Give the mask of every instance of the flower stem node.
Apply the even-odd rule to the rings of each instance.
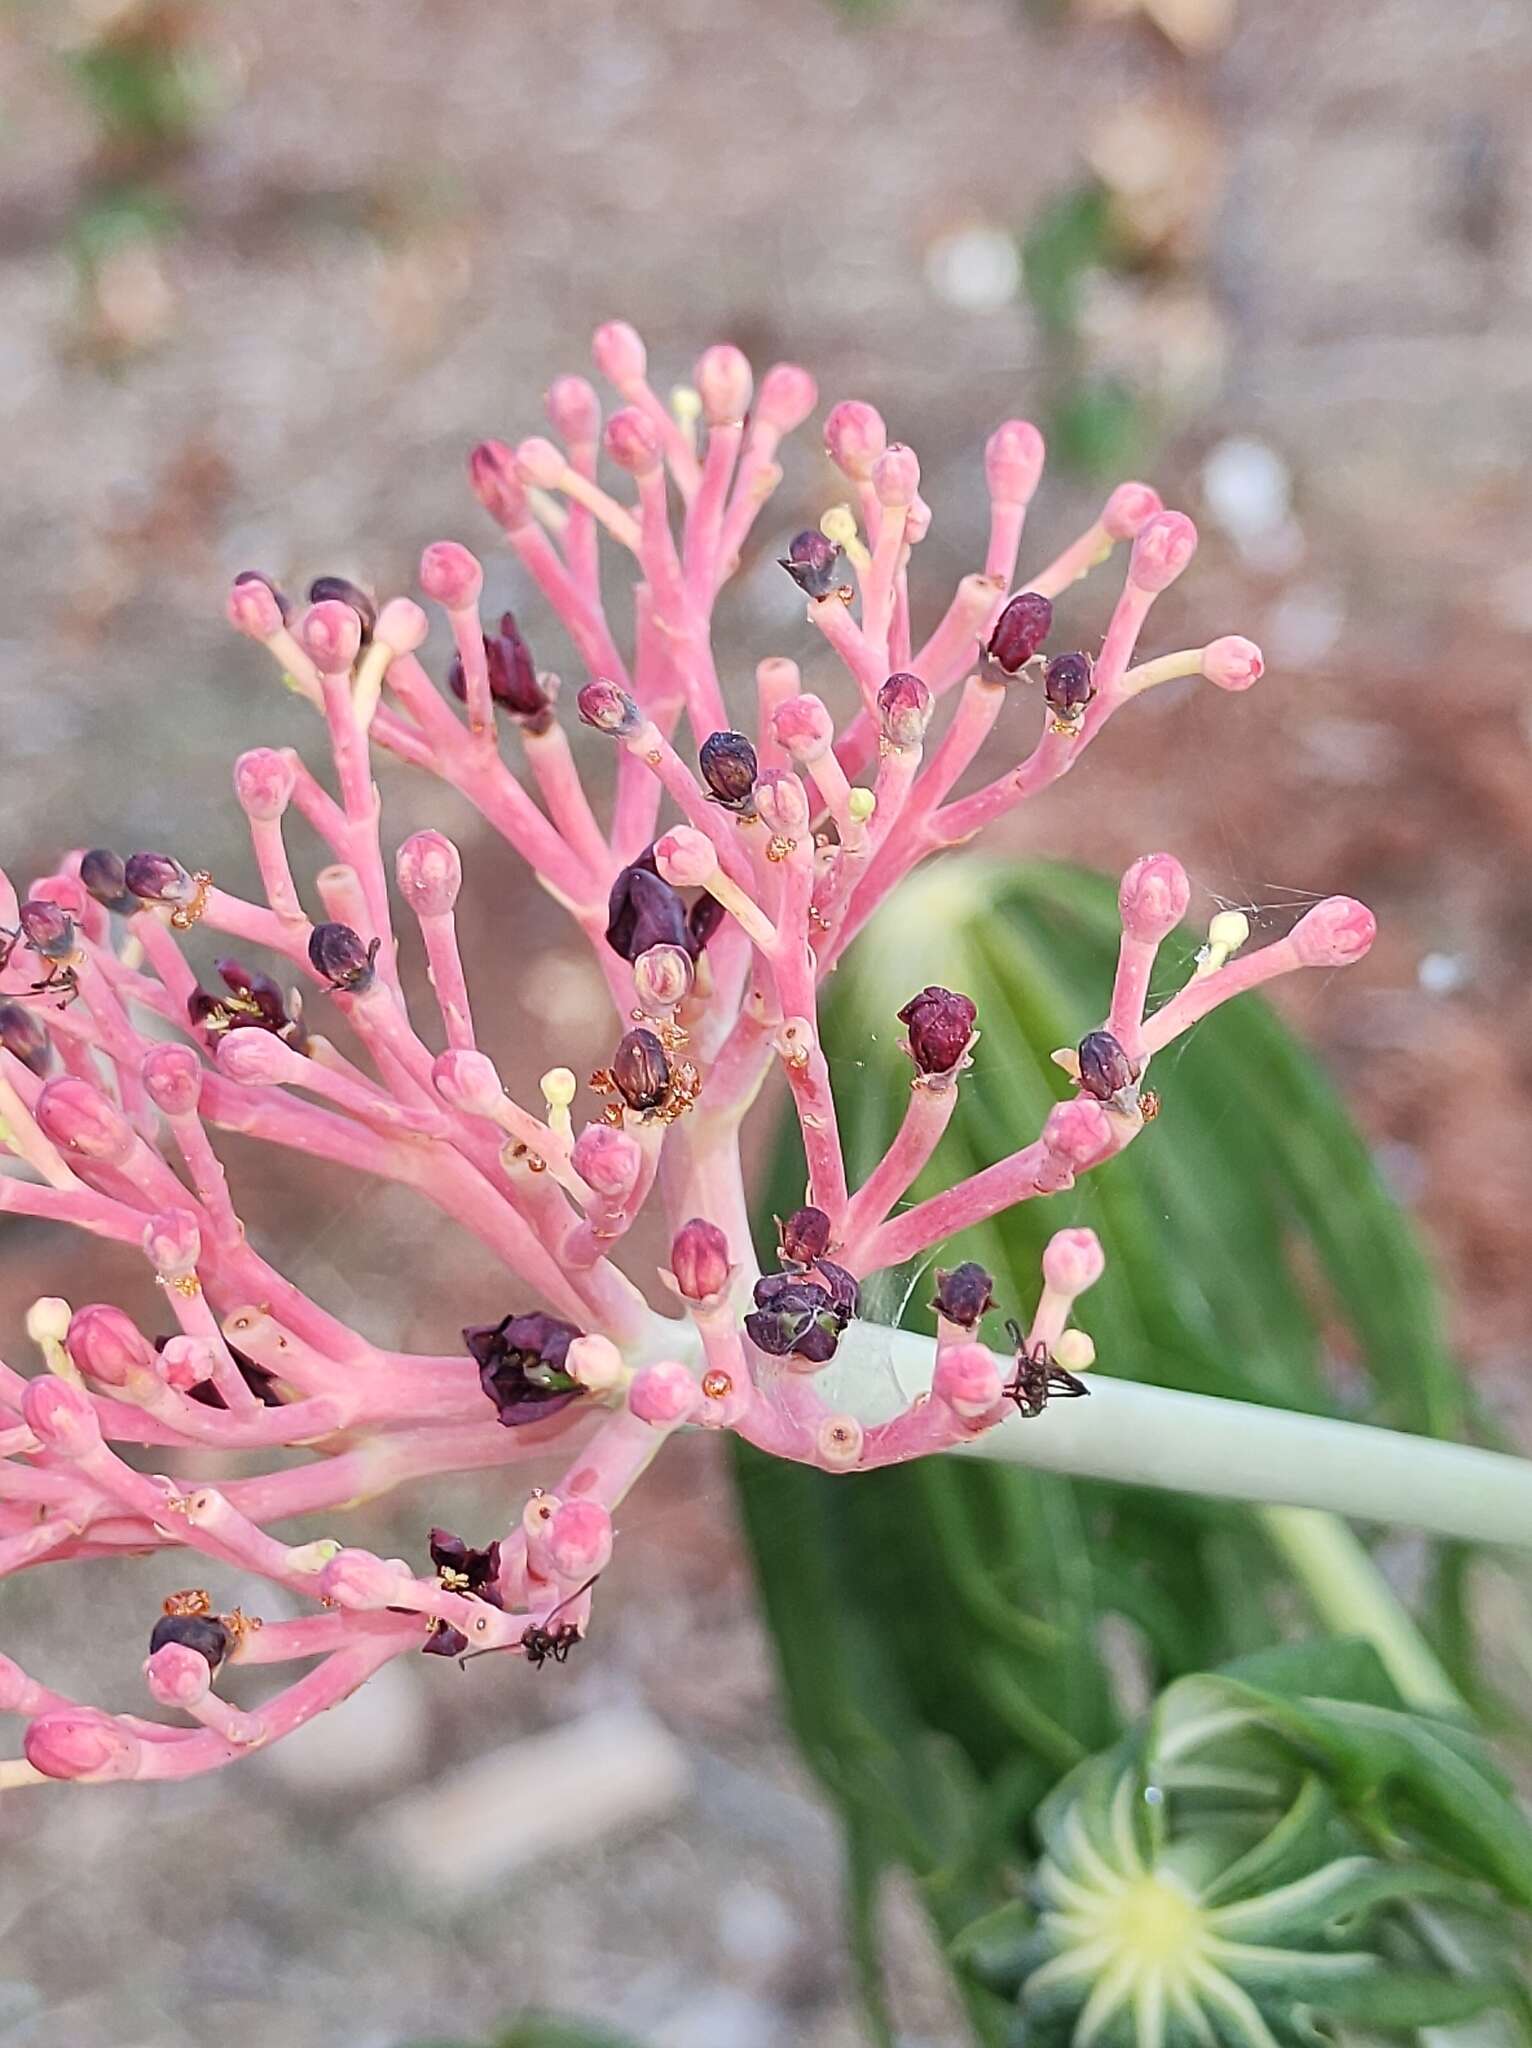
[[[826,1469],[840,1471],[853,1469],[861,1459],[865,1443],[865,1433],[861,1424],[854,1416],[847,1414],[831,1414],[819,1424],[815,1441],[819,1461]]]

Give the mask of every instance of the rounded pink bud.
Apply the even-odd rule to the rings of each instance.
[[[919,747],[923,742],[933,711],[932,692],[921,678],[911,672],[898,672],[889,676],[877,692],[878,717],[883,734],[892,745],[902,748]]]
[[[1078,1167],[1086,1166],[1109,1150],[1112,1142],[1111,1128],[1105,1109],[1094,1097],[1086,1095],[1055,1104],[1045,1121],[1041,1135],[1047,1149]]]
[[[1260,649],[1255,643],[1240,636],[1224,636],[1207,645],[1202,651],[1202,675],[1217,686],[1228,691],[1240,691],[1250,688],[1264,673],[1264,658]]]
[[[651,1015],[673,1010],[681,1004],[691,992],[696,976],[690,956],[681,945],[662,943],[646,948],[632,962],[635,991],[640,1006]]]
[[[164,1276],[181,1277],[193,1273],[201,1250],[200,1233],[195,1216],[188,1210],[172,1209],[157,1213],[149,1219],[141,1240],[145,1254],[157,1273]]]
[[[151,1358],[151,1364],[165,1384],[185,1393],[211,1379],[213,1370],[212,1346],[205,1340],[182,1333],[165,1340],[159,1353]]]
[[[233,1081],[250,1086],[279,1085],[302,1077],[303,1056],[271,1033],[257,1029],[240,1029],[228,1032],[218,1042],[214,1056],[219,1071]]]
[[[892,508],[907,508],[913,505],[918,495],[920,476],[920,466],[913,450],[903,443],[891,443],[873,463],[871,473],[873,485],[881,505]]]
[[[1105,1259],[1099,1240],[1093,1231],[1085,1228],[1072,1228],[1056,1232],[1043,1250],[1041,1265],[1045,1284],[1054,1292],[1074,1297],[1095,1284],[1104,1272]]]
[[[473,1115],[494,1116],[504,1096],[503,1084],[492,1062],[484,1053],[467,1049],[452,1049],[439,1054],[432,1064],[432,1080],[437,1092],[450,1107]]]
[[[144,1671],[150,1693],[159,1705],[187,1710],[203,1700],[211,1690],[211,1670],[207,1658],[186,1643],[168,1642],[151,1654],[146,1661]]]
[[[774,737],[795,762],[803,767],[823,758],[833,744],[835,729],[833,717],[820,697],[805,693],[788,698],[778,705],[773,715],[772,726]]]
[[[471,488],[484,509],[507,530],[515,531],[526,525],[530,517],[524,484],[518,470],[517,453],[501,440],[487,440],[478,444],[470,453],[468,464]]]
[[[301,644],[321,674],[344,673],[350,669],[360,649],[363,620],[352,606],[338,599],[328,599],[310,607],[299,623],[298,633]]]
[[[1118,902],[1124,930],[1131,939],[1156,945],[1165,939],[1183,919],[1189,905],[1190,887],[1186,872],[1177,858],[1165,852],[1140,856],[1125,873],[1120,884]]]
[[[1312,967],[1335,967],[1348,965],[1364,956],[1372,946],[1376,933],[1376,917],[1365,905],[1350,897],[1336,896],[1325,899],[1308,911],[1293,929],[1290,938],[1302,965]]]
[[[756,401],[755,416],[782,436],[794,432],[812,413],[818,401],[817,385],[810,373],[797,364],[779,363],[769,367],[762,379]]]
[[[291,755],[276,749],[261,747],[243,752],[236,761],[234,769],[234,786],[238,802],[249,818],[268,821],[280,818],[290,802],[297,777]]]
[[[402,896],[419,917],[448,914],[454,908],[462,883],[462,862],[456,846],[442,833],[425,829],[410,836],[400,845],[396,857],[396,877]]]
[[[612,1552],[612,1525],[608,1509],[589,1498],[562,1501],[553,1514],[548,1531],[547,1556],[553,1572],[561,1579],[582,1583],[603,1571],[610,1560]]]
[[[285,623],[282,603],[273,585],[258,573],[248,572],[235,579],[230,589],[226,605],[226,616],[235,629],[257,641],[264,642],[273,637]]]
[[[932,509],[924,498],[917,492],[907,509],[905,533],[906,541],[911,545],[917,545],[925,539],[930,529],[933,517]]]
[[[1019,418],[1003,422],[990,436],[985,446],[985,473],[990,496],[995,502],[1010,505],[1027,505],[1033,497],[1041,476],[1046,451],[1043,437],[1035,425]]]
[[[463,611],[477,604],[483,585],[483,571],[480,562],[465,546],[452,541],[439,541],[430,544],[422,551],[417,579],[426,596],[450,612]]]
[[[1134,539],[1128,571],[1128,581],[1143,592],[1160,593],[1179,577],[1190,562],[1198,541],[1196,526],[1185,514],[1167,511],[1157,513],[1140,530]]]
[[[636,1417],[656,1427],[672,1427],[690,1419],[703,1399],[698,1385],[686,1368],[677,1362],[665,1361],[648,1366],[636,1374],[629,1388],[629,1407]]]
[[[550,490],[558,488],[566,467],[565,458],[555,444],[544,437],[529,437],[518,444],[514,454],[516,474],[524,485]]]
[[[125,1728],[108,1716],[83,1708],[48,1713],[30,1722],[25,1732],[22,1745],[27,1759],[41,1774],[58,1780],[89,1781],[123,1780],[135,1777],[140,1757],[140,1744]]]
[[[1130,480],[1120,485],[1109,495],[1101,516],[1101,524],[1112,540],[1117,541],[1133,539],[1149,521],[1161,512],[1163,507],[1159,494],[1149,485]]]
[[[672,1239],[670,1271],[678,1292],[687,1301],[698,1304],[713,1300],[727,1291],[732,1270],[727,1239],[719,1227],[706,1219],[694,1217],[680,1227]]]
[[[710,427],[742,420],[749,409],[753,388],[753,376],[750,363],[742,351],[731,344],[718,344],[706,349],[695,364],[694,381],[702,401],[704,420]]]
[[[636,1186],[642,1167],[642,1149],[636,1139],[626,1132],[610,1125],[593,1123],[586,1125],[572,1147],[571,1161],[577,1174],[594,1190],[610,1199],[621,1200]]]
[[[755,794],[755,811],[769,832],[782,837],[796,839],[808,832],[811,815],[807,797],[799,776],[787,770],[768,770],[758,778]]]
[[[87,1393],[49,1373],[30,1379],[21,1393],[20,1405],[23,1420],[44,1447],[66,1457],[80,1458],[101,1443],[101,1431],[93,1403]]]
[[[610,321],[598,327],[592,336],[592,357],[599,371],[619,389],[644,378],[647,367],[647,351],[641,337],[631,325],[622,321]]]
[[[645,475],[660,467],[661,456],[658,432],[648,416],[637,407],[618,408],[607,420],[603,435],[603,446],[608,457],[620,468],[635,475]]]
[[[48,1081],[40,1092],[35,1108],[36,1120],[49,1138],[62,1149],[105,1164],[121,1166],[132,1156],[136,1141],[130,1126],[113,1103],[98,1089],[82,1079],[65,1076]]]
[[[106,1386],[124,1386],[133,1376],[154,1370],[155,1351],[125,1312],[108,1304],[90,1304],[76,1311],[71,1318],[65,1342],[69,1357],[82,1373]]]
[[[655,844],[654,851],[656,864],[662,879],[677,888],[706,886],[718,866],[717,855],[711,841],[699,830],[686,826],[678,826],[664,834]]]
[[[401,1568],[361,1549],[342,1549],[324,1565],[318,1575],[318,1589],[325,1599],[344,1609],[375,1609],[385,1607],[396,1600],[401,1589]]]
[[[545,412],[554,429],[570,445],[590,445],[598,439],[601,423],[601,409],[598,395],[589,380],[580,375],[565,375],[556,379],[545,395]]]
[[[145,1087],[154,1104],[169,1117],[183,1115],[195,1110],[199,1099],[203,1069],[201,1060],[189,1046],[171,1043],[154,1045],[145,1055],[140,1070]]]
[[[416,652],[429,636],[429,622],[424,611],[414,600],[407,597],[394,597],[381,606],[373,631],[373,639],[396,655]]]
[[[939,1355],[932,1381],[932,1395],[964,1420],[977,1419],[996,1406],[1001,1399],[1002,1377],[1000,1367],[986,1348],[976,1343],[946,1347]]]
[[[847,477],[857,481],[870,480],[873,465],[887,446],[886,428],[882,419],[874,407],[862,401],[848,400],[834,406],[825,420],[825,447],[831,459]]]

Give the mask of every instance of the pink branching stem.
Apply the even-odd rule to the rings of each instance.
[[[862,694],[863,706],[870,718],[876,718],[876,692],[889,672],[885,648],[871,641],[854,619],[840,597],[833,593],[826,598],[809,603],[808,614],[852,676]]]
[[[544,732],[528,731],[524,736],[524,753],[555,828],[584,864],[597,886],[608,884],[616,863],[581,782],[564,728],[551,722]]]
[[[941,1076],[936,1082],[917,1077],[899,1130],[891,1146],[848,1204],[841,1224],[840,1235],[846,1263],[857,1271],[867,1242],[927,1165],[949,1123],[957,1103],[957,1088],[952,1076]]]

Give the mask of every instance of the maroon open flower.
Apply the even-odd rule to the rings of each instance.
[[[537,1422],[555,1414],[577,1399],[583,1390],[579,1382],[564,1369],[569,1345],[582,1334],[578,1327],[541,1312],[507,1316],[495,1325],[465,1327],[462,1338],[469,1353],[479,1367],[481,1387],[496,1407],[500,1423],[512,1427]]]

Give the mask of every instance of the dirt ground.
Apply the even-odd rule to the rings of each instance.
[[[1198,564],[1154,621],[1157,648],[1242,630],[1266,647],[1268,674],[1246,698],[1180,688],[1149,700],[1011,840],[1115,869],[1148,846],[1174,846],[1204,893],[1282,922],[1307,895],[1344,888],[1377,907],[1383,937],[1363,969],[1293,994],[1286,1007],[1322,1050],[1439,1255],[1461,1347],[1508,1413],[1526,1403],[1532,988],[1532,723],[1524,677],[1532,630],[1532,127],[1532,18],[1522,0],[1244,0],[1226,40],[1187,56],[1142,11],[1102,1],[1041,20],[1018,0],[920,0],[847,18],[826,0],[337,4],[210,9],[202,34],[214,114],[160,176],[180,222],[169,239],[107,265],[88,304],[69,254],[102,147],[60,53],[94,7],[18,8],[6,20],[0,215],[0,799],[6,868],[23,879],[76,843],[165,844],[237,881],[243,861],[226,764],[241,746],[316,737],[220,616],[227,574],[256,563],[298,583],[325,569],[404,589],[426,539],[490,539],[461,471],[473,440],[537,430],[540,392],[614,314],[642,328],[663,384],[715,337],[808,363],[826,397],[867,396],[918,449],[936,522],[916,579],[934,610],[983,530],[977,452],[993,421],[1029,409],[1053,370],[1048,336],[1004,269],[1013,237],[1093,165],[1154,246],[1130,273],[1091,280],[1082,346],[1151,393],[1157,485],[1204,527]],[[698,1446],[632,1508],[598,1654],[558,1675],[557,1711],[640,1704],[682,1745],[691,1787],[652,1825],[443,1910],[399,1887],[367,1826],[399,1791],[550,1720],[550,1686],[414,1668],[363,1694],[304,1762],[271,1757],[188,1792],[41,1793],[0,1806],[0,2040],[47,2048],[392,2048],[415,2035],[480,2029],[527,1999],[597,2010],[659,2048],[843,2047],[859,2037],[837,1934],[836,1842],[782,1733],[720,1471]],[[593,975],[507,858],[433,790],[386,772],[392,832],[437,821],[460,839],[478,893],[475,990],[514,1081],[547,1063],[509,1049],[552,1034],[575,1066],[604,1051]],[[393,1199],[320,1183],[314,1216],[277,1213],[271,1163],[247,1162],[295,1278],[427,1347],[487,1274]],[[131,1689],[137,1618],[117,1637],[108,1582],[58,1573],[0,1588],[4,1643],[25,1663]],[[742,683],[763,653],[814,654],[768,555],[834,491],[810,448],[796,457],[733,609],[726,674]],[[0,1238],[0,1351],[36,1293],[111,1294],[71,1244],[14,1224]],[[1040,499],[1028,558],[1041,559],[1087,518],[1098,487],[1065,477]],[[914,1936],[905,2018],[911,2044],[953,2038]],[[517,603],[544,664],[573,661],[501,556],[489,592]],[[398,1542],[448,1502],[401,1508]],[[1094,585],[1073,614],[1099,632]],[[449,1270],[450,1301],[418,1281]]]

